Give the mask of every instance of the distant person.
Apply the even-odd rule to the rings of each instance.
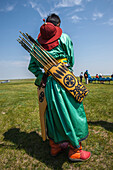
[[[96,78],[99,78],[98,74],[96,74]]]
[[[83,72],[81,72],[80,77],[80,82],[82,82],[83,76]]]
[[[111,77],[113,80],[113,74],[112,72]]]
[[[99,77],[99,79],[102,79],[103,77],[103,76],[100,72]],[[105,81],[101,80],[100,83],[104,84],[104,82]]]
[[[88,83],[88,70],[86,70],[84,74],[85,82],[87,85]]]
[[[100,73],[99,76],[99,78],[103,78],[102,73]]]

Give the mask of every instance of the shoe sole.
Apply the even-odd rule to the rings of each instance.
[[[90,157],[84,160],[85,159],[75,159],[69,158],[69,160],[71,160],[73,162],[83,162],[88,160],[89,158],[90,160],[91,154]]]

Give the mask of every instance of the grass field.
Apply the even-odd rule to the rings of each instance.
[[[87,87],[90,91],[88,95],[84,100],[84,104],[89,126],[89,137],[83,143],[83,149],[86,150],[91,151],[92,155],[90,159],[86,162],[73,163],[68,160],[68,150],[64,153],[59,154],[57,157],[53,158],[50,153],[49,143],[47,139],[44,143],[40,135],[41,131],[39,117],[39,113],[37,97],[37,90],[34,84],[34,80],[13,80],[8,83],[4,84],[0,84],[0,170],[7,169],[15,170],[22,169],[56,169],[60,170],[61,169],[68,170],[66,169],[75,170],[85,170],[89,169],[94,170],[100,169],[113,170],[113,81],[110,85],[107,81],[105,84],[88,84]]]

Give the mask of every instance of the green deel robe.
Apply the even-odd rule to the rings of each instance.
[[[53,139],[55,143],[59,143],[65,141],[69,141],[73,146],[78,148],[80,147],[79,142],[85,139],[88,135],[88,126],[83,104],[78,102],[57,82],[53,79],[52,75],[47,78],[47,81],[45,90],[45,94],[47,102],[46,117],[47,133],[49,138]],[[55,58],[67,58],[70,65],[69,69],[71,70],[74,64],[74,58],[73,45],[71,40],[67,34],[63,33],[62,34],[58,41],[59,41],[59,45],[51,50],[52,51],[47,51]],[[28,69],[37,77],[35,83],[35,84],[40,85],[41,80],[43,75],[42,68],[43,68],[41,64],[32,56],[31,57],[30,63]]]

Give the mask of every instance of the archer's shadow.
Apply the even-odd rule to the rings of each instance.
[[[23,149],[25,150],[27,154],[46,164],[49,168],[51,167],[53,169],[62,169],[62,164],[66,161],[68,161],[68,151],[65,152],[60,154],[56,157],[55,158],[50,155],[50,153],[49,140],[47,140],[44,142],[43,142],[41,137],[35,131],[33,132],[28,133],[24,132],[21,132],[19,128],[13,128],[11,129],[10,129],[6,132],[2,135],[4,135],[4,139],[5,141],[9,141],[13,142],[16,146],[15,146],[17,150]],[[7,146],[10,147],[12,150],[12,146]]]
[[[91,121],[88,121],[89,126],[90,125],[101,126],[105,129],[109,131],[113,132],[113,123],[105,121],[93,121],[95,122]]]

